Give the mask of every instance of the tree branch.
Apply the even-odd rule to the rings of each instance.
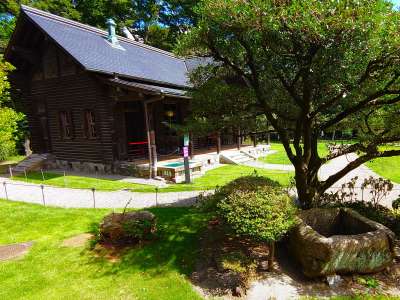
[[[400,150],[386,150],[388,151],[378,152],[373,153],[375,154],[368,153],[359,157],[353,161],[348,164],[348,165],[338,172],[332,175],[324,181],[320,182],[320,187],[319,185],[318,190],[321,194],[322,193],[324,192],[340,179],[350,172],[369,160],[376,158],[385,157],[389,157],[396,156],[400,155]]]
[[[331,119],[322,124],[321,124],[320,128],[323,130],[329,128],[329,127],[338,123],[347,117],[357,112],[366,107],[375,106],[380,106],[388,104],[392,104],[400,102],[400,96],[387,101],[378,101],[380,97],[387,95],[400,94],[400,90],[398,91],[392,91],[382,90],[371,95],[366,98],[355,105],[341,112]]]

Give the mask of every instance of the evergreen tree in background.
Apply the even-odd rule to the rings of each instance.
[[[172,50],[179,35],[195,24],[194,14],[192,8],[195,4],[194,0],[177,1],[143,0],[139,1],[125,0],[114,1],[106,0],[8,0],[0,3],[0,27],[6,29],[1,31],[0,36],[0,51],[3,52],[15,24],[15,17],[18,16],[20,5],[23,4],[37,8],[64,17],[100,28],[104,28],[106,19],[111,17],[116,21],[119,29],[125,26],[131,30],[134,34],[138,35],[143,39],[145,43],[165,50]]]

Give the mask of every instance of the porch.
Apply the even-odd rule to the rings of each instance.
[[[219,151],[218,151],[217,147],[201,148],[197,149],[191,156],[189,165],[191,177],[192,179],[203,175],[207,171],[218,167],[222,164],[239,164],[243,162],[257,159],[258,157],[267,155],[270,148],[269,145],[259,145],[255,146],[242,144],[238,150],[237,145],[223,145]],[[157,176],[165,179],[171,182],[180,183],[185,180],[184,167],[184,160],[182,155],[174,154],[175,155],[160,156],[155,169]],[[151,165],[149,159],[140,159],[142,160],[128,161],[121,162],[120,167],[129,172],[135,171],[136,175],[144,177],[149,177],[152,166]]]

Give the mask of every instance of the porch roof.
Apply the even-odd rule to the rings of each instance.
[[[136,82],[124,80],[117,78],[106,79],[106,83],[117,86],[124,87],[148,94],[155,95],[163,95],[178,98],[183,98],[187,99],[191,98],[187,94],[186,90],[170,88],[156,85],[152,85]]]

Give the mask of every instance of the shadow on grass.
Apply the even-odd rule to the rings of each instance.
[[[193,269],[199,252],[199,238],[206,225],[208,215],[200,212],[192,208],[154,208],[149,210],[157,216],[157,235],[155,239],[148,243],[133,246],[122,253],[119,261],[112,263],[103,257],[96,257],[92,251],[85,251],[85,255],[90,257],[88,263],[96,265],[97,267],[96,277],[107,276],[125,273],[135,273],[140,272],[152,277],[157,276],[163,276],[163,274],[174,271],[188,276]]]

